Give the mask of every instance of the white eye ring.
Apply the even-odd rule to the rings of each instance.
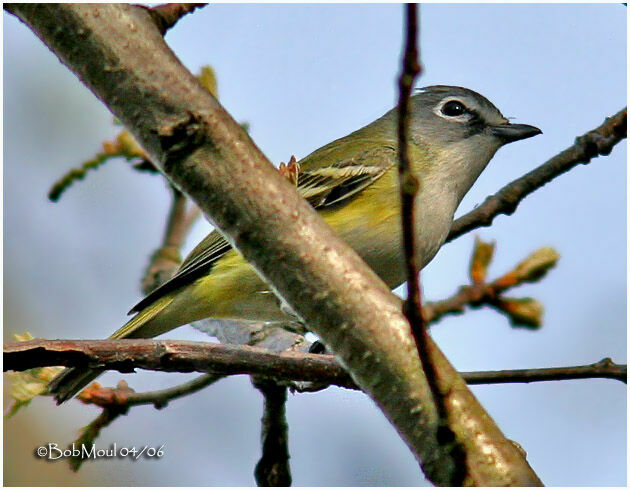
[[[471,115],[465,104],[462,101],[455,97],[449,97],[442,100],[438,105],[434,107],[433,112],[438,116],[442,118],[446,119],[450,121],[461,122],[463,123],[469,121],[471,117]],[[461,106],[462,112],[456,115],[449,115],[444,112],[444,108],[451,103],[456,103]]]

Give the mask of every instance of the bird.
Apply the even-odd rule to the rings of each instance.
[[[541,130],[532,125],[511,123],[487,98],[472,90],[456,86],[436,85],[419,89],[410,99],[410,120],[408,136],[408,151],[412,171],[421,184],[413,206],[420,268],[429,263],[446,240],[458,205],[500,147],[541,134]],[[320,214],[323,218],[364,260],[391,289],[406,281],[401,240],[401,218],[398,176],[398,109],[394,108],[373,122],[316,150],[298,162],[297,190]],[[136,338],[152,338],[182,325],[206,318],[251,321],[281,321],[294,320],[269,287],[218,230],[214,230],[194,248],[171,279],[150,293],[129,312],[136,315],[112,335],[111,339]],[[71,398],[100,374],[103,369],[71,367],[64,370],[49,384],[49,391],[59,404]]]

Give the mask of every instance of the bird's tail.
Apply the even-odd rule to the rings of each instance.
[[[106,370],[97,368],[70,367],[64,370],[50,382],[48,389],[48,393],[53,395],[58,405],[61,404],[74,396]],[[172,302],[172,298],[165,297],[160,299],[140,312],[116,332],[109,337],[111,339],[134,338],[150,338],[161,333],[160,329],[156,329],[156,325],[152,322],[161,311]]]
[[[60,404],[71,398],[81,391],[86,386],[99,376],[105,370],[101,369],[78,368],[72,367],[64,370],[50,382],[48,390],[50,394],[53,394],[57,403]]]

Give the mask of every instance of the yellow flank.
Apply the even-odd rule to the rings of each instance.
[[[268,287],[238,252],[231,250],[214,264],[211,273],[199,279],[185,290],[177,292],[177,298],[169,308],[180,310],[180,322],[182,311],[187,311],[186,317],[207,318],[225,318],[247,320],[285,320],[289,318],[280,310],[278,300]],[[368,261],[372,267],[378,266],[379,256],[398,256],[400,243],[399,222],[399,208],[397,204],[392,205],[392,200],[397,200],[397,187],[392,187],[396,192],[388,192],[397,177],[397,172],[395,166],[368,188],[344,204],[344,213],[339,213],[334,208],[321,211],[322,218]]]
[[[223,318],[247,320],[282,320],[288,318],[279,310],[278,301],[267,285],[260,278],[253,268],[244,259],[237,251],[231,250],[214,264],[211,273],[197,280],[190,289],[190,296],[184,300],[195,304],[190,305],[194,316],[198,318]]]
[[[230,250],[213,264],[210,273],[193,282],[172,291],[145,308],[114,334],[112,338],[157,336],[178,326],[206,318],[218,319],[280,321],[290,319],[279,307],[279,301],[254,270],[236,250]],[[319,210],[322,217],[383,279],[392,288],[397,286],[404,280],[402,268],[399,195],[397,161],[388,161],[379,163],[389,167],[381,176],[364,189],[339,204],[324,208]],[[423,161],[424,150],[412,144],[410,148],[412,162]],[[338,141],[332,143],[325,154],[324,161],[334,157],[335,150],[341,150],[344,145]],[[306,169],[314,167],[317,159],[310,156],[304,159]]]

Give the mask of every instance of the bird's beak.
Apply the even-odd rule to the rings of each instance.
[[[505,144],[517,141],[535,136],[543,132],[538,128],[530,125],[522,124],[513,124],[507,123],[500,125],[492,126],[491,129],[492,134],[500,139]]]

